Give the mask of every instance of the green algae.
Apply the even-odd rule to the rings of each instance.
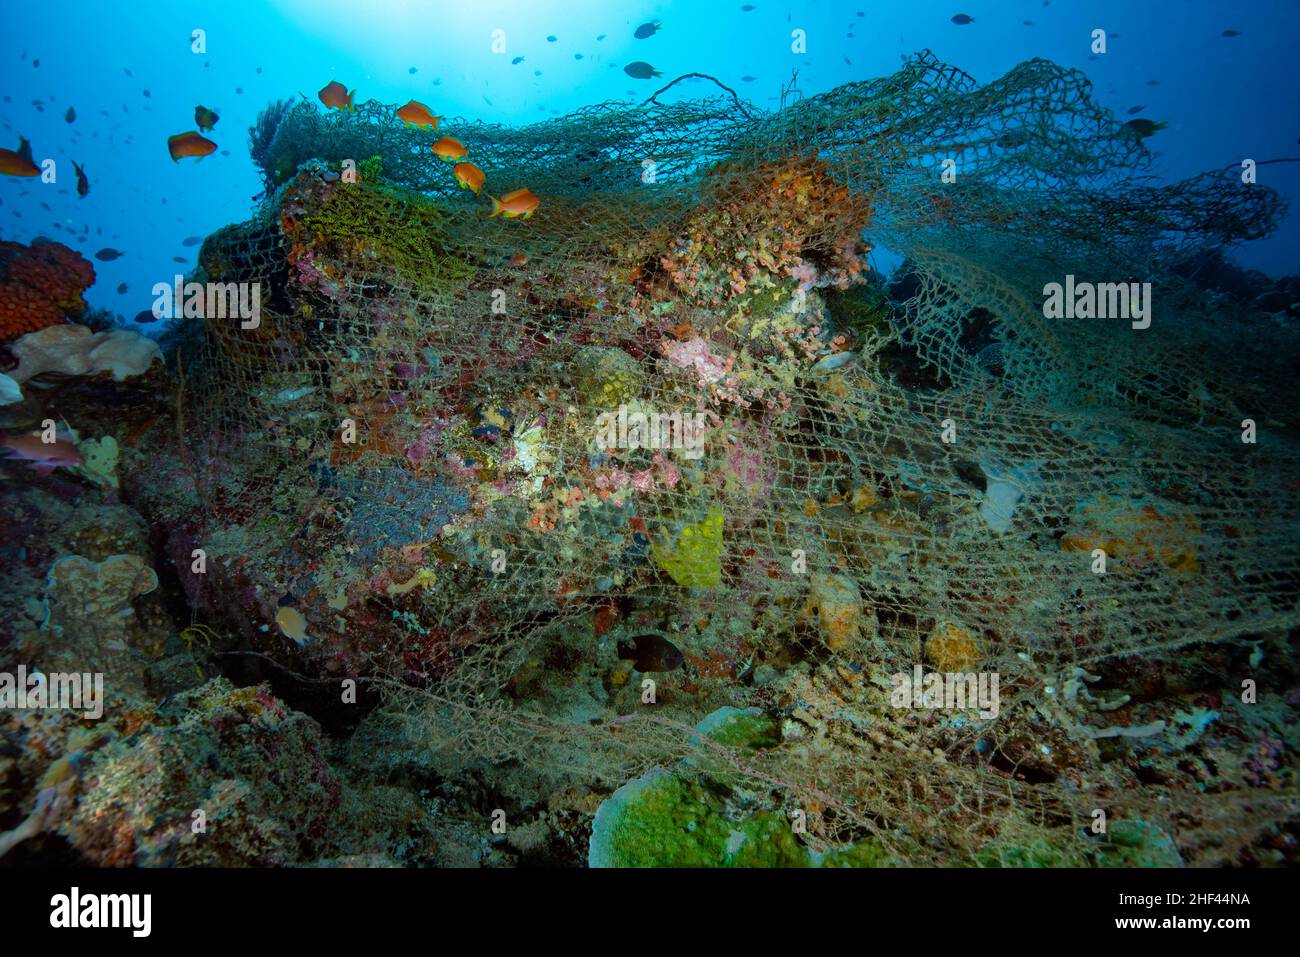
[[[390,269],[397,278],[415,291],[442,298],[465,285],[475,273],[474,268],[452,250],[445,237],[443,216],[435,203],[389,186],[362,182],[337,186],[319,209],[305,217],[300,224],[307,242],[312,248],[347,261],[372,260]]]

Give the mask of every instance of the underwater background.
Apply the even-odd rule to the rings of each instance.
[[[288,0],[263,3],[86,3],[5,9],[0,163],[0,861],[9,866],[880,867],[1282,867],[1297,862],[1300,584],[1300,279],[1295,201],[1300,184],[1296,3],[1149,2],[449,3]]]

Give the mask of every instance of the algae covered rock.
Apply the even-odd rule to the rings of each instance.
[[[646,377],[636,360],[621,349],[609,347],[587,346],[580,350],[574,360],[573,373],[577,394],[585,405],[609,411],[635,398],[643,389]]]
[[[590,867],[809,867],[809,852],[799,844],[788,824],[778,814],[766,812],[732,823],[716,807],[704,786],[656,767],[617,790],[596,812],[587,860]]]

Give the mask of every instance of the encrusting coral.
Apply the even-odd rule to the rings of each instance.
[[[0,241],[0,341],[60,323],[68,316],[80,314],[86,307],[82,294],[95,280],[95,270],[90,262],[64,244],[37,239],[30,246],[8,241]]]

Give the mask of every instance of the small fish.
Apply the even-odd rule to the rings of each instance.
[[[852,61],[846,56],[841,55],[847,65],[852,66]]]
[[[750,75],[746,75],[741,77],[742,82],[754,82],[756,78]]]
[[[661,71],[655,70],[651,64],[643,61],[635,61],[624,67],[624,72],[631,77],[641,79],[648,79],[654,77],[658,77],[662,75]]]
[[[303,615],[296,609],[287,605],[282,605],[277,612],[276,621],[283,634],[301,647],[311,640],[311,636],[306,633],[307,622]]]
[[[33,162],[30,145],[26,139],[20,136],[20,143],[17,151],[0,149],[0,173],[7,175],[27,177],[40,175],[40,170]]]
[[[418,68],[414,66],[408,67],[408,74],[413,75],[418,72]]]
[[[116,290],[118,294],[125,294],[128,290],[128,284],[124,282],[118,285]]]
[[[534,71],[534,76],[538,76],[538,77],[542,75],[542,71],[539,69]]]
[[[181,264],[186,264],[189,262],[185,257],[177,256],[171,261]]]
[[[958,14],[951,17],[951,22],[957,25],[966,25],[974,22],[974,18],[965,14]]]
[[[485,181],[485,176],[482,170],[474,164],[466,162],[460,162],[453,169],[453,175],[461,188],[472,190],[476,195],[480,194]]]
[[[239,95],[242,95],[244,91],[243,91],[242,87],[236,87],[234,92]]]
[[[1160,81],[1156,79],[1146,81],[1146,86],[1153,87],[1158,86]]]
[[[574,55],[574,59],[577,60],[582,60],[585,56],[581,53],[575,53]]]
[[[153,310],[141,310],[132,320],[137,324],[148,324],[156,321],[158,317],[154,315]]]
[[[1030,139],[1030,135],[1028,131],[1022,128],[1017,128],[1008,131],[999,136],[996,142],[1000,147],[1007,149],[1011,149],[1026,145]]]
[[[554,35],[547,35],[547,41],[552,43],[557,42],[557,37]]]
[[[74,108],[70,106],[65,114],[65,121],[70,124],[76,121],[76,113]]]
[[[1127,114],[1131,116],[1135,115],[1141,112],[1146,107],[1143,105],[1138,105],[1132,107],[1128,109]]]
[[[189,236],[182,240],[181,245],[188,248],[197,245],[202,241],[200,237],[196,236]]]
[[[1236,30],[1232,29],[1228,29],[1223,31],[1221,35],[1226,38],[1231,38],[1239,36],[1240,32]]]
[[[354,100],[356,90],[347,91],[343,84],[337,81],[332,81],[318,92],[318,97],[327,108],[355,111]]]
[[[666,672],[675,670],[681,667],[685,660],[683,652],[675,645],[664,637],[653,634],[636,635],[630,642],[617,642],[617,654],[621,660],[632,661],[636,670],[642,672]]]
[[[1167,128],[1167,124],[1163,122],[1158,123],[1146,118],[1141,118],[1126,122],[1123,127],[1129,130],[1136,134],[1139,138],[1144,138],[1152,136],[1156,131]]]
[[[89,183],[83,168],[75,161],[71,161],[77,178],[77,185],[76,189],[79,196],[83,198],[89,193]]]
[[[1022,21],[1022,25],[1029,27],[1033,27],[1035,22],[1028,20]]]
[[[9,458],[32,462],[31,468],[42,476],[50,474],[55,468],[63,467],[72,468],[82,464],[83,460],[70,436],[57,434],[54,443],[44,443],[40,430],[24,434],[11,435],[0,431],[0,451],[9,451]]]
[[[180,158],[189,157],[194,157],[197,161],[217,150],[217,144],[196,132],[191,131],[175,135],[168,138],[168,147],[169,153],[174,162],[178,162]]]
[[[750,4],[746,4],[741,6],[742,12],[750,12],[756,9],[754,5]]]
[[[601,34],[596,37],[596,41],[598,42],[602,41],[606,38],[606,34]]]
[[[219,116],[213,111],[201,105],[195,106],[195,122],[200,132],[210,132],[219,120]]]
[[[514,58],[511,60],[512,65],[517,65],[525,61],[525,57],[521,55]]]
[[[110,262],[122,257],[124,253],[111,247],[105,247],[95,253],[94,255],[96,259],[102,262]]]
[[[634,32],[634,37],[638,39],[645,39],[653,36],[662,29],[662,25],[659,20],[643,22]]]
[[[430,146],[432,151],[447,162],[459,162],[464,160],[468,154],[466,147],[457,140],[449,136],[445,136]]]
[[[505,195],[499,199],[491,197],[492,203],[492,209],[488,216],[502,215],[506,219],[520,217],[528,220],[540,205],[540,199],[527,188],[521,188]]]
[[[443,117],[438,115],[434,115],[428,106],[418,101],[411,100],[396,111],[397,117],[403,120],[408,127],[430,127],[436,131],[438,123]]]

